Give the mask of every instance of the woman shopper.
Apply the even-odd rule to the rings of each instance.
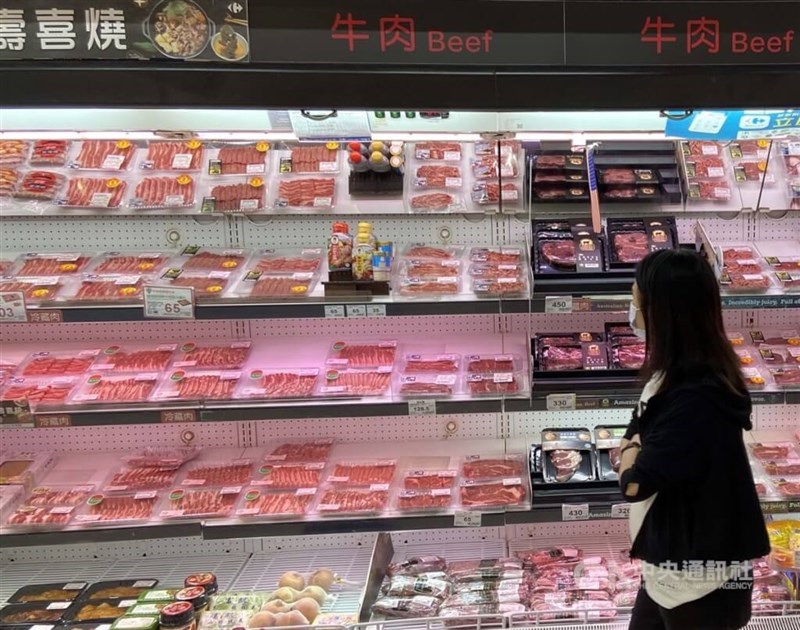
[[[769,543],[743,439],[743,430],[751,430],[751,403],[736,356],[723,329],[719,287],[710,266],[699,254],[684,250],[651,252],[637,267],[629,320],[636,334],[646,339],[647,351],[644,373],[647,383],[621,446],[620,484],[624,496],[630,503],[631,556],[642,561],[643,584],[635,603],[629,630],[732,630],[744,627],[751,617],[751,589],[750,561],[768,554]]]

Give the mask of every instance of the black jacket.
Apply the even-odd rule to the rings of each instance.
[[[714,375],[706,375],[651,397],[640,416],[634,415],[626,435],[628,439],[639,432],[643,445],[633,466],[622,475],[620,482],[625,498],[630,502],[640,502],[658,493],[632,546],[631,555],[658,566],[666,562],[677,563],[679,569],[685,561],[739,562],[762,557],[771,550],[743,439],[743,430],[751,430],[751,402],[748,396],[734,396]],[[633,497],[624,494],[629,483],[639,483],[638,493]]]

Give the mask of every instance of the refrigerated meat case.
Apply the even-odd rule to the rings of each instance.
[[[334,67],[308,60],[302,68],[282,63],[219,67],[188,62],[69,61],[35,60],[0,64],[4,139],[122,140],[142,148],[147,141],[264,142],[281,151],[298,143],[285,111],[313,108],[325,116],[337,108],[368,112],[370,140],[404,140],[409,147],[436,139],[466,144],[489,141],[503,160],[502,135],[526,145],[520,167],[525,203],[493,213],[413,214],[400,199],[345,200],[321,214],[289,214],[270,208],[264,213],[227,215],[202,213],[202,202],[168,211],[102,208],[71,210],[51,205],[5,204],[0,215],[1,248],[18,252],[163,252],[176,257],[190,244],[225,250],[325,246],[333,220],[371,220],[376,234],[399,245],[415,242],[444,246],[531,248],[533,222],[590,218],[586,200],[544,204],[532,200],[536,168],[525,156],[570,151],[573,145],[599,143],[598,152],[635,143],[663,143],[664,107],[784,106],[800,100],[797,65],[714,66],[566,69],[557,73],[526,65],[511,71],[502,65],[410,67],[368,64]],[[545,430],[625,424],[638,394],[633,376],[606,384],[595,379],[535,379],[532,338],[538,333],[602,332],[606,323],[625,322],[629,298],[622,284],[610,289],[581,286],[539,291],[531,270],[526,295],[506,299],[462,295],[450,300],[324,297],[275,301],[198,301],[194,320],[145,319],[141,304],[29,304],[30,323],[2,323],[3,347],[23,351],[211,341],[251,340],[256,348],[279,348],[279,357],[297,352],[298,340],[317,369],[324,368],[327,347],[335,340],[399,339],[401,344],[435,345],[435,354],[511,353],[523,355],[526,386],[520,395],[409,399],[390,392],[376,399],[235,402],[163,400],[121,405],[109,410],[87,406],[35,410],[29,426],[2,426],[2,452],[60,452],[59,460],[35,482],[103,485],[120,453],[151,446],[200,446],[212,450],[205,459],[259,459],[276,440],[334,438],[336,458],[394,458],[407,469],[434,460],[527,453]],[[518,510],[448,511],[430,514],[244,521],[240,519],[176,519],[153,524],[2,531],[3,599],[27,583],[155,577],[172,587],[192,572],[213,571],[222,590],[271,591],[284,570],[307,572],[327,565],[352,584],[329,602],[332,612],[366,612],[388,559],[443,553],[450,560],[498,557],[524,549],[575,544],[590,554],[616,556],[627,546],[625,513],[613,489],[585,486],[554,495],[535,478],[531,505]],[[602,202],[603,217],[675,216],[678,242],[693,244],[701,231],[713,245],[800,240],[798,213],[765,201],[766,180],[721,204],[693,205],[689,197],[685,161],[678,149],[671,154],[682,194],[659,204]],[[800,309],[791,295],[744,293],[725,295],[725,322],[730,331],[800,328]],[[800,427],[800,391],[769,388],[754,392],[754,440],[781,440]],[[769,609],[782,617],[753,621],[752,628],[790,628],[799,621],[786,602]],[[600,620],[588,613],[561,628],[596,626],[609,630],[625,627],[624,621]],[[503,621],[513,627],[547,627],[547,617],[520,616]],[[795,501],[764,500],[765,512],[790,513],[799,510]],[[86,90],[87,81],[114,84],[114,90]],[[392,89],[364,90],[365,84],[385,85],[391,79]],[[276,161],[268,185],[279,186]],[[574,111],[587,102],[602,111]],[[372,626],[390,628],[397,622],[375,622]]]

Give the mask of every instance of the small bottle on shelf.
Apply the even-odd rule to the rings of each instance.
[[[354,280],[366,281],[373,280],[373,260],[374,246],[371,240],[371,234],[364,232],[360,232],[357,237],[353,256],[352,271]]]
[[[353,242],[352,237],[349,232],[349,227],[347,223],[343,221],[336,221],[332,227],[332,232],[328,242],[328,262],[329,272],[333,273],[345,271],[349,272],[352,268],[353,254]]]

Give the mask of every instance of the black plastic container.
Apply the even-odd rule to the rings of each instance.
[[[74,601],[78,599],[87,588],[88,582],[77,581],[68,583],[61,582],[57,583],[38,584],[28,585],[23,587],[18,590],[9,598],[8,603],[12,604],[40,602],[67,601]]]
[[[143,578],[141,579],[116,580],[97,582],[91,585],[84,593],[81,597],[81,600],[133,599],[137,599],[142,593],[155,587],[158,583],[158,579]]]

